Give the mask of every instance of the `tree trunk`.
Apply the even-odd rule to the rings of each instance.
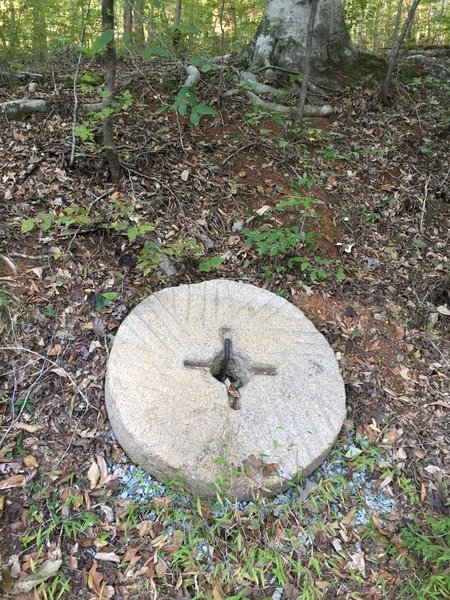
[[[105,114],[102,120],[103,144],[112,181],[116,182],[120,179],[121,173],[121,167],[114,141],[113,123],[111,114]],[[114,35],[108,43],[105,55],[106,66],[105,81],[105,95],[103,99],[102,110],[108,113],[108,109],[112,108],[112,103],[115,85],[116,67],[116,53],[114,39]],[[102,23],[103,31],[111,31],[114,33],[114,0],[102,0]]]
[[[178,28],[180,23],[182,6],[182,0],[176,0],[174,14],[174,29]]]
[[[243,54],[250,60],[252,70],[274,67],[296,72],[303,71],[306,63],[306,51],[307,29],[311,7],[309,0],[267,0],[263,19],[253,40]],[[316,71],[321,71],[344,64],[349,66],[356,61],[356,52],[350,39],[343,17],[342,0],[319,0],[317,10],[311,53],[311,67]]]
[[[138,49],[142,49],[144,45],[145,41],[144,24],[144,18],[143,14],[144,10],[144,0],[134,0],[133,4],[134,6],[133,14],[134,26],[134,32],[135,42]]]
[[[123,35],[122,39],[125,44],[130,44],[132,39],[133,12],[132,8],[132,0],[123,0]]]
[[[174,47],[177,47],[180,41],[181,37],[181,33],[179,28],[180,24],[181,16],[182,4],[182,0],[176,0],[174,12],[173,31],[173,40],[172,40]]]
[[[317,11],[318,0],[311,0],[311,6],[307,28],[306,55],[304,65],[302,82],[296,118],[297,123],[301,123],[304,113],[307,90],[311,66],[311,56],[314,33],[315,20]]]
[[[47,51],[47,27],[45,15],[39,2],[35,1],[33,4],[33,33],[32,37],[33,43],[33,55],[36,60],[41,61],[45,58]]]
[[[414,0],[410,8],[406,19],[404,23],[398,40],[396,40],[402,5],[402,0],[399,0],[397,19],[393,36],[393,44],[386,78],[381,87],[379,93],[379,97],[384,105],[389,105],[390,101],[389,96],[389,91],[394,69],[397,62],[400,51],[401,45],[412,24],[415,12],[420,1],[421,0]]]

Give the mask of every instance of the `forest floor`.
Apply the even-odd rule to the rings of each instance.
[[[99,124],[87,122],[74,170],[67,167],[72,139],[71,72],[54,72],[33,95],[55,100],[55,112],[14,123],[0,120],[0,198],[0,328],[0,556],[3,597],[40,598],[317,599],[446,598],[450,593],[450,519],[448,514],[450,273],[449,268],[450,197],[448,83],[420,69],[401,84],[393,107],[381,109],[373,101],[374,80],[367,74],[345,89],[330,120],[311,119],[301,127],[249,106],[240,95],[226,95],[230,82],[211,71],[198,90],[199,98],[216,109],[217,116],[204,116],[197,127],[173,111],[156,114],[156,109],[171,104],[184,77],[182,68],[120,62],[118,91],[123,92],[123,109],[113,118],[125,177],[117,184],[109,183],[106,166],[97,147]],[[249,504],[197,501],[161,485],[141,495],[130,490],[130,463],[112,438],[105,409],[103,385],[108,352],[118,327],[134,305],[157,289],[215,278],[232,278],[267,288],[297,305],[326,337],[336,354],[346,384],[348,419],[332,453],[316,476],[275,499],[260,498]],[[83,77],[82,102],[95,101],[95,75]],[[25,90],[2,85],[0,101],[23,97]]]

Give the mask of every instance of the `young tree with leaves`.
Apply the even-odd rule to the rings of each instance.
[[[420,0],[414,0],[411,6],[399,36],[398,35],[398,31],[402,10],[402,0],[398,0],[398,5],[396,21],[394,28],[391,53],[386,77],[383,83],[377,92],[377,95],[381,101],[385,106],[390,104],[390,99],[389,92],[395,66],[397,62],[401,46],[406,36],[412,25],[415,13]]]
[[[114,0],[102,0],[102,25],[103,31],[108,37],[105,55],[106,66],[104,95],[102,105],[102,121],[103,143],[111,178],[114,182],[119,180],[121,175],[121,167],[114,139],[112,112],[112,101],[115,88],[116,68],[116,53],[114,37]]]

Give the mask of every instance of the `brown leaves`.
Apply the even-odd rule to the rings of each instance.
[[[35,588],[41,583],[52,577],[54,577],[59,570],[62,564],[62,560],[56,560],[48,559],[38,568],[30,574],[22,577],[17,581],[15,583],[10,593],[13,595],[17,595],[29,592]]]
[[[27,478],[21,474],[13,475],[7,478],[0,481],[0,490],[4,490],[12,488],[20,487],[24,487],[27,482]]]

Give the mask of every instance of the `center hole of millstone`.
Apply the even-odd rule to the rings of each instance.
[[[233,351],[230,340],[225,340],[223,349],[216,354],[211,363],[210,370],[213,377],[220,382],[224,384],[227,379],[236,389],[241,387],[247,383],[249,379],[249,368],[245,359]]]

